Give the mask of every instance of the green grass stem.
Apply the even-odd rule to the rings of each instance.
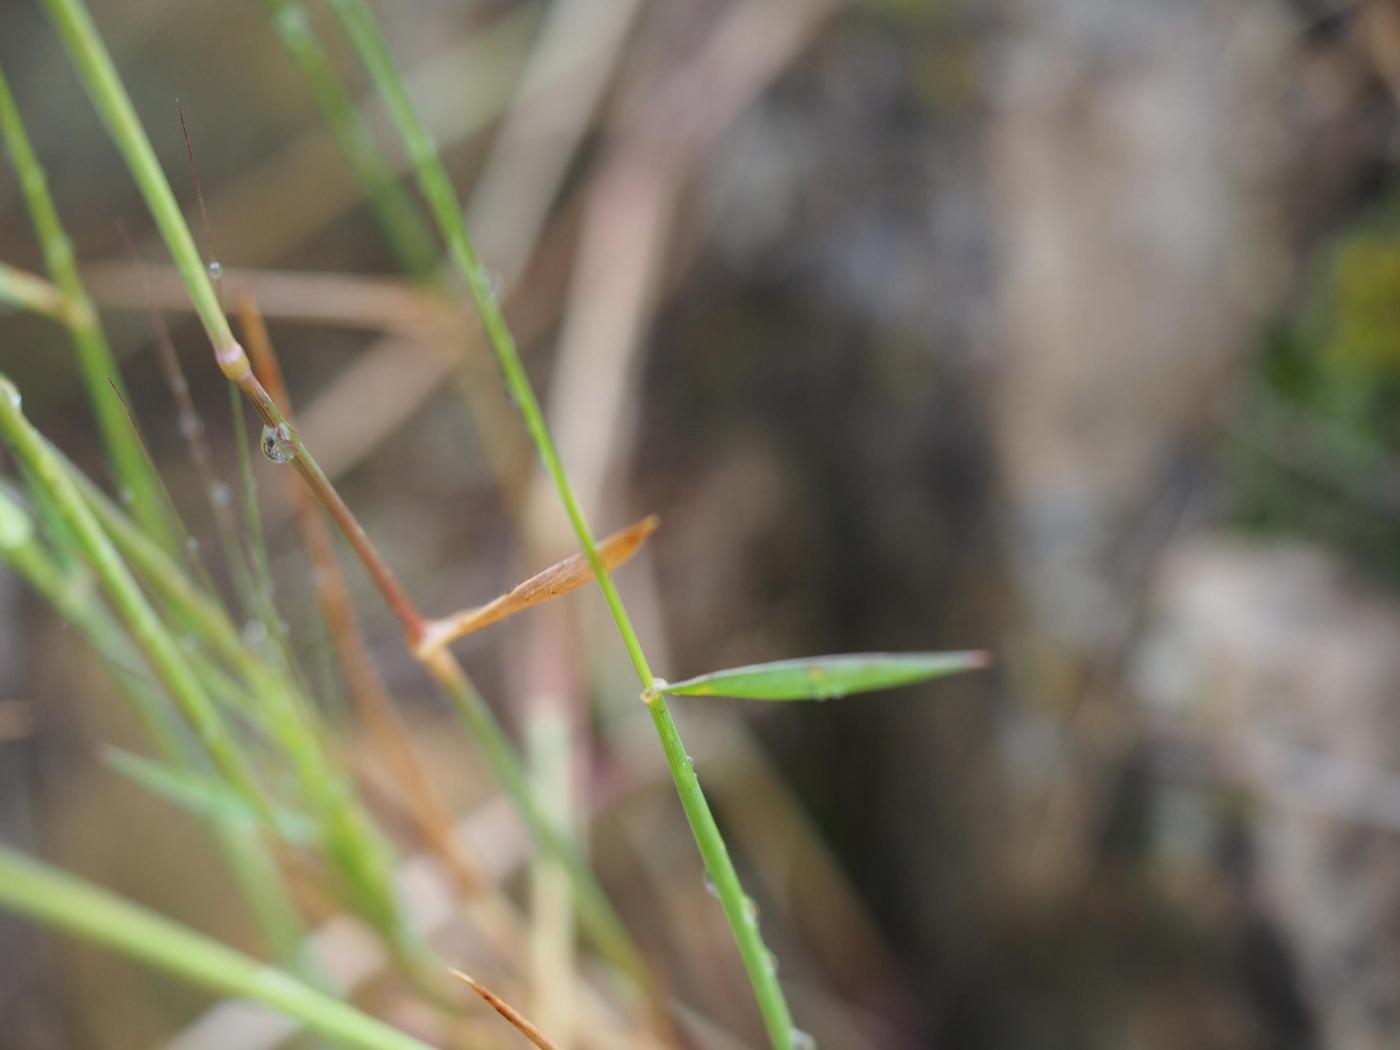
[[[277,36],[296,64],[352,172],[365,194],[366,200],[401,268],[416,279],[432,279],[438,260],[438,251],[431,228],[427,225],[411,195],[403,187],[340,80],[331,61],[314,32],[305,8],[295,0],[262,0]]]
[[[139,118],[85,5],[79,0],[41,0],[57,30],[89,96],[128,167],[190,293],[197,315],[217,353],[237,345],[200,253]]]
[[[296,1019],[314,1032],[364,1050],[430,1050],[428,1045],[319,991],[288,974],[97,887],[5,847],[0,847],[0,906],[228,997],[245,998],[265,1005]]]
[[[197,737],[224,776],[257,807],[266,807],[257,781],[216,706],[212,702],[176,642],[97,521],[64,462],[53,451],[22,414],[18,389],[7,379],[0,376],[0,433],[13,447],[36,485],[44,489],[86,559],[102,583],[107,597],[151,667],[196,732]]]
[[[177,565],[91,482],[75,472],[72,476],[88,507],[115,546],[177,619],[242,682],[243,710],[282,749],[303,790],[321,820],[321,845],[343,874],[358,911],[378,927],[406,965],[421,971],[423,950],[403,923],[394,901],[391,880],[392,857],[328,753],[306,701],[296,685],[249,647],[223,606],[199,589]],[[265,803],[260,812],[275,826],[275,815]],[[189,658],[196,669],[201,667],[199,652]]]
[[[87,568],[76,565],[65,570],[49,555],[37,538],[28,514],[8,493],[0,489],[0,557],[69,623],[81,631],[113,671],[114,683],[136,715],[157,752],[173,763],[190,765],[192,743],[167,699],[157,692],[140,657],[97,594]],[[220,820],[213,828],[266,943],[279,958],[295,964],[299,973],[305,970],[300,951],[306,933],[276,864],[258,835]]]
[[[0,261],[0,302],[21,310],[32,312],[58,322],[67,326],[74,312],[71,302],[57,286],[47,280]]]
[[[244,351],[235,338],[187,225],[111,59],[82,0],[43,0],[87,91],[122,154],[166,242],[224,372],[234,381],[291,453],[294,465],[350,544],[404,626],[411,646],[421,640],[423,620],[394,576],[296,432],[252,374]],[[428,665],[476,735],[477,741],[492,771],[542,848],[557,852],[574,880],[582,923],[610,959],[646,987],[646,970],[614,909],[571,843],[564,841],[540,812],[519,756],[479,693],[450,654],[438,652]],[[438,187],[434,208],[453,200],[450,184]],[[424,158],[422,147],[409,150],[416,169]],[[488,279],[478,266],[478,285]],[[497,311],[497,326],[505,330]]]
[[[236,340],[191,233],[110,56],[82,0],[43,0],[43,5],[58,32],[86,90],[125,161],[181,275],[222,370],[248,396],[265,422],[278,430],[283,428],[296,452],[297,469],[323,503],[407,625],[416,614],[391,573],[279,410],[252,376],[245,352]],[[343,780],[327,774],[312,737],[315,730],[299,725],[295,691],[273,676],[266,680],[281,686],[270,691],[281,708],[270,722],[286,731],[278,736],[325,821],[323,839],[329,858],[345,877],[358,910],[385,932],[412,970],[422,973],[410,931],[398,921],[385,866],[389,851],[362,816]],[[225,655],[256,675],[263,673],[259,661],[233,656],[227,633],[217,617],[205,616],[200,625],[219,638]],[[195,680],[186,665],[162,650],[159,654],[176,676],[183,694]],[[159,581],[173,594],[182,590],[175,573],[164,574]],[[42,458],[43,444],[36,434],[26,433],[30,448]],[[143,627],[160,624],[145,602]],[[214,738],[221,751],[227,750],[225,737]],[[111,560],[125,573],[110,544]],[[206,702],[201,714],[217,713]],[[81,507],[91,524],[91,510]]]
[[[174,709],[145,682],[148,669],[100,598],[86,565],[62,566],[43,548],[28,513],[10,493],[0,489],[0,554],[18,576],[26,581],[64,620],[80,631],[114,671],[114,679],[156,750],[168,758],[183,753],[188,741]]]
[[[617,590],[601,561],[592,533],[573,493],[495,295],[491,279],[473,251],[453,189],[425,127],[418,120],[387,47],[368,9],[357,0],[336,0],[334,4],[371,73],[404,140],[422,192],[447,241],[450,258],[466,282],[507,383],[588,558],[644,688],[652,688],[653,676]],[[123,154],[172,253],[222,367],[235,379],[234,368],[247,368],[193,240],[109,56],[81,0],[43,0],[91,96]],[[791,1017],[742,888],[662,697],[649,705],[687,816],[734,933],[772,1044],[785,1050],[792,1046]],[[510,756],[509,766],[492,760],[497,772],[506,772],[505,786],[521,806],[528,824],[549,827],[540,817],[521,764],[501,733],[501,741]],[[467,712],[478,705],[476,725],[486,724],[480,715],[489,711],[461,672],[454,697]],[[305,477],[314,463],[307,454],[297,462]],[[289,428],[297,452],[306,452]],[[490,760],[496,742],[484,743]]]
[[[598,552],[596,540],[574,492],[494,290],[491,277],[474,250],[453,186],[429,133],[414,108],[386,40],[364,0],[331,0],[403,139],[423,195],[447,245],[449,255],[466,284],[507,387],[593,571],[644,691],[654,688],[655,678],[619,593]],[[778,1050],[793,1050],[793,1018],[778,981],[772,954],[767,950],[732,861],[663,696],[656,696],[648,706],[683,808],[730,925],[772,1046]]]
[[[117,364],[79,273],[72,247],[47,186],[47,179],[32,146],[6,78],[0,70],[0,135],[9,153],[53,284],[63,297],[64,307],[60,318],[68,329],[78,358],[80,372],[124,499],[151,533],[173,549],[175,535],[166,514],[166,504],[159,482],[122,403],[129,402]]]
[[[562,833],[540,803],[519,754],[483,696],[450,653],[440,649],[428,658],[429,669],[447,694],[485,760],[494,780],[510,798],[531,836],[541,850],[550,854],[567,874],[572,887],[581,925],[602,954],[645,989],[651,987],[645,966],[626,928],[574,843]]]

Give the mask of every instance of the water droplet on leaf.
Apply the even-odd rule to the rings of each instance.
[[[799,1028],[793,1027],[790,1032],[790,1040],[794,1050],[817,1050],[817,1044],[815,1038],[809,1033]]]
[[[293,437],[289,426],[284,422],[276,426],[264,425],[261,436],[260,448],[265,457],[275,464],[286,464],[294,458]]]
[[[704,884],[707,893],[713,897],[719,898],[718,888],[707,871],[704,877]]]
[[[499,275],[489,267],[482,265],[481,270],[482,279],[481,283],[493,303],[499,303],[502,282]]]
[[[223,271],[222,264],[217,260],[211,260],[207,265],[207,271],[209,276],[212,280],[217,281],[221,279],[223,275]]]
[[[503,379],[502,384],[503,393],[511,407],[517,411],[519,410],[519,400],[513,387]]]

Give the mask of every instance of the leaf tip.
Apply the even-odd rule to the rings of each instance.
[[[450,970],[451,974],[464,982],[524,1036],[528,1040],[541,1050],[559,1050],[558,1046],[539,1029],[504,999],[469,975],[455,968]]]

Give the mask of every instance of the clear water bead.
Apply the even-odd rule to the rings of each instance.
[[[718,898],[719,896],[718,887],[707,871],[704,876],[704,884],[706,892],[711,896]]]
[[[790,1040],[793,1050],[817,1050],[817,1044],[815,1038],[809,1033],[799,1028],[793,1027],[790,1033]]]
[[[264,425],[261,436],[260,447],[265,457],[275,464],[286,464],[294,458],[294,446],[290,428],[285,422],[276,426]]]
[[[221,279],[223,275],[223,271],[222,264],[217,260],[211,260],[207,265],[207,271],[209,276],[212,280],[217,281]]]

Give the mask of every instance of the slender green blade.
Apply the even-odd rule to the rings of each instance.
[[[176,549],[175,535],[167,516],[160,482],[123,403],[130,400],[109,344],[76,265],[73,249],[48,188],[45,172],[38,158],[4,74],[0,69],[0,140],[10,157],[26,207],[41,247],[52,286],[46,292],[29,285],[29,307],[35,307],[34,294],[51,299],[49,313],[68,327],[79,365],[79,372],[93,406],[96,421],[127,502],[149,533],[167,549]],[[52,293],[59,293],[63,304],[52,303]],[[16,291],[11,277],[9,291]]]
[[[722,670],[674,683],[667,683],[654,691],[676,696],[718,696],[771,701],[839,699],[851,694],[891,688],[988,667],[989,659],[983,650],[940,653],[869,653],[801,658]]]
[[[107,747],[104,756],[108,765],[152,794],[196,814],[249,827],[260,825],[263,817],[246,800],[213,778],[153,761],[115,747]],[[316,842],[316,826],[307,815],[274,805],[275,831],[284,839],[297,845],[307,845]]]
[[[102,889],[0,845],[0,909],[16,913],[144,963],[183,980],[224,995],[251,999],[301,1021],[311,1030],[358,1050],[432,1050],[428,1045],[309,986],[286,973]]]

